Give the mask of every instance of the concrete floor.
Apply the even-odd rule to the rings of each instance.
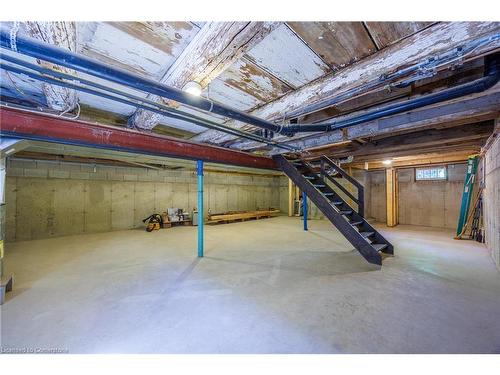
[[[2,308],[2,348],[58,348],[74,353],[500,353],[500,275],[483,246],[473,242],[452,240],[452,233],[434,229],[402,226],[392,229],[383,228],[383,233],[395,246],[397,257],[386,259],[383,268],[370,265],[325,221],[310,221],[310,232],[303,232],[298,218],[279,217],[272,219],[206,227],[206,258],[196,259],[196,227],[182,227],[150,233],[134,230],[13,243],[7,246],[6,269],[15,274],[15,288]]]

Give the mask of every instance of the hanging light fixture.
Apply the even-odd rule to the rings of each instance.
[[[392,164],[392,160],[384,160],[382,163],[385,165],[391,165]]]
[[[202,91],[202,89],[201,85],[197,82],[193,81],[189,81],[184,87],[183,90],[188,93],[194,96],[200,96]]]

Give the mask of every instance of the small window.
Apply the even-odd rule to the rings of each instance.
[[[446,180],[447,178],[447,171],[445,166],[441,166],[443,167],[420,168],[416,168],[416,181],[435,180]]]

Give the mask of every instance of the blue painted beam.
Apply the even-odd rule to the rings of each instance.
[[[197,216],[198,222],[198,257],[204,257],[204,204],[203,195],[204,187],[203,168],[203,164],[204,164],[202,160],[198,160],[197,163],[198,190],[198,218]]]

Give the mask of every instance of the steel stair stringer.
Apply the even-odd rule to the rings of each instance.
[[[317,188],[313,184],[310,179],[306,179],[296,166],[282,155],[275,155],[274,157],[280,168],[300,189],[306,193],[308,197],[328,219],[361,254],[368,262],[373,264],[382,265],[382,260],[381,251],[388,254],[393,254],[393,246],[370,225],[369,225],[363,217],[353,211],[351,215],[352,220],[348,221],[341,212],[333,207],[332,201],[342,201],[343,207],[348,207],[344,200],[335,193],[328,187],[324,187],[332,196],[331,201]],[[362,233],[373,233],[370,235],[376,243],[369,243]],[[317,174],[304,163],[303,167],[308,174]],[[358,231],[355,227],[361,227],[363,231]],[[320,180],[319,175],[315,179]],[[358,223],[353,225],[351,222]]]

